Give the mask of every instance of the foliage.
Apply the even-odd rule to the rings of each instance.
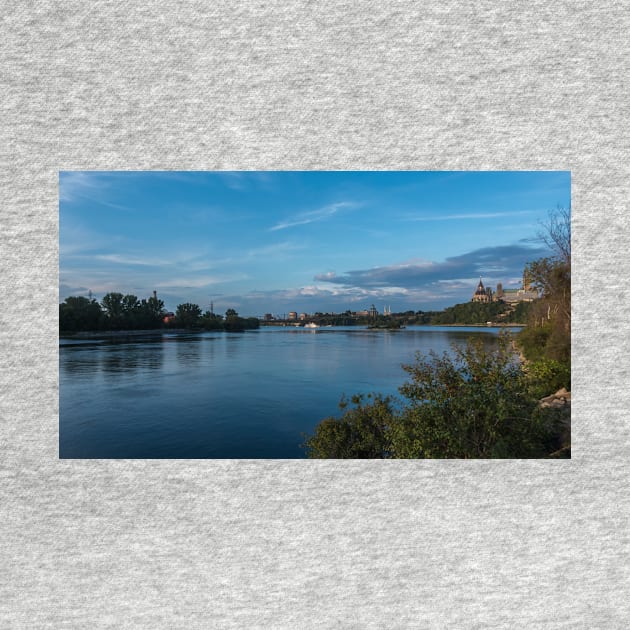
[[[193,328],[199,326],[202,312],[198,305],[190,303],[184,303],[178,305],[175,313],[176,325],[183,328]]]
[[[73,296],[65,299],[64,303],[59,305],[59,318],[60,330],[63,332],[94,331],[98,330],[101,326],[103,315],[101,308],[96,300],[83,297],[77,297]]]
[[[463,348],[454,346],[452,354],[420,356],[414,365],[403,366],[412,379],[399,389],[408,402],[392,435],[392,448],[398,457],[454,458],[536,457],[544,455],[549,437],[541,414],[537,410],[537,401],[526,393],[525,376],[513,353],[510,336],[501,334],[497,351],[487,352],[479,340],[472,340]]]
[[[225,316],[225,320],[223,326],[225,331],[234,332],[240,332],[249,329],[254,329],[259,327],[260,323],[257,318],[245,318],[239,317],[238,313],[233,309],[227,309]]]
[[[164,324],[164,302],[155,296],[140,301],[137,296],[130,294],[124,295],[118,291],[105,294],[100,304],[95,300],[77,296],[68,297],[59,307],[60,332],[65,333],[106,330],[148,330],[160,328],[164,326],[188,328],[201,327],[208,330],[221,330],[238,331],[259,328],[259,320],[255,317],[241,318],[234,309],[228,309],[225,322],[222,316],[206,311],[203,315],[199,306],[191,303],[179,304],[174,323]]]
[[[201,327],[207,330],[223,330],[224,324],[222,316],[214,313],[210,311],[206,311],[201,318],[199,323]]]
[[[480,340],[469,340],[465,347],[453,346],[452,353],[418,355],[414,364],[402,367],[412,378],[398,389],[405,399],[394,408],[391,398],[375,394],[372,402],[365,405],[361,396],[353,398],[354,405],[339,418],[328,418],[322,421],[304,444],[309,457],[357,458],[361,457],[390,458],[508,458],[543,457],[554,449],[557,430],[552,414],[540,408],[528,385],[527,377],[514,353],[510,335],[500,335],[498,349],[487,351]]]
[[[118,292],[110,292],[103,297],[102,304],[105,314],[101,328],[109,330],[133,330],[158,328],[162,325],[163,302],[155,297],[140,300],[134,295],[129,294],[125,295]]]
[[[567,363],[547,358],[541,358],[537,360],[528,362],[525,366],[524,370],[527,376],[527,382],[530,394],[537,399],[544,397],[565,387],[569,392],[571,388],[571,373],[569,365]]]
[[[341,418],[329,417],[319,423],[314,434],[306,439],[303,445],[309,458],[351,458],[356,459],[389,457],[389,431],[393,416],[390,397],[368,394],[366,398],[362,395],[352,397],[353,407],[347,409]],[[343,398],[339,407],[345,409],[349,403]]]
[[[484,324],[488,322],[521,323],[525,321],[530,304],[526,303],[521,303],[515,306],[499,301],[490,303],[476,302],[467,302],[449,307],[440,312],[431,313],[429,321],[434,325],[443,325],[456,324],[460,325],[479,324]]]
[[[527,360],[537,360],[543,358],[554,359],[570,367],[571,339],[571,230],[569,210],[560,208],[550,214],[549,219],[540,237],[552,250],[553,256],[529,262],[524,271],[532,284],[542,292],[542,297],[533,304],[528,317],[527,326],[519,335],[518,342]]]
[[[123,294],[116,292],[110,292],[103,297],[102,306],[105,311],[108,320],[112,323],[113,327],[122,321],[123,309]]]

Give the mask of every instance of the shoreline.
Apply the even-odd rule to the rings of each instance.
[[[129,337],[139,337],[163,335],[168,333],[183,334],[188,334],[202,332],[207,332],[203,329],[194,329],[174,328],[172,329],[154,329],[132,330],[87,331],[83,331],[71,333],[59,333],[59,339],[90,339],[102,337],[116,338]],[[502,323],[482,324],[478,323],[470,324],[456,323],[458,324],[411,324],[408,326],[447,327],[466,327],[489,328],[524,328],[525,324],[513,323]],[[363,324],[356,324],[349,327],[363,328]],[[261,327],[273,326],[274,324],[261,324]],[[289,327],[287,324],[275,324],[277,326],[282,326]],[[210,332],[222,332],[221,330]],[[334,328],[337,326],[326,326]]]
[[[195,330],[177,329],[146,329],[142,330],[126,330],[104,331],[84,331],[73,333],[59,333],[59,339],[87,339],[103,337],[130,337],[153,336],[162,335],[165,333],[181,333],[200,332]]]

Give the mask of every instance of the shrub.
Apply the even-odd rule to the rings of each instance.
[[[464,348],[453,347],[453,354],[419,356],[415,364],[403,367],[411,376],[411,380],[399,389],[408,402],[392,431],[392,449],[397,457],[454,458],[538,457],[545,454],[549,438],[549,430],[544,414],[538,413],[536,400],[527,393],[523,370],[514,355],[510,337],[501,334],[497,351],[486,351],[479,340],[469,341]]]
[[[527,377],[528,390],[532,396],[538,399],[551,394],[562,388],[571,389],[571,373],[570,366],[566,363],[558,361],[554,359],[543,358],[538,360],[527,363],[524,369]]]
[[[390,456],[389,433],[390,426],[393,420],[392,398],[368,394],[367,397],[360,395],[352,397],[353,407],[346,410],[341,418],[329,417],[320,422],[316,428],[314,435],[307,437],[302,447],[306,449],[308,458],[386,458]],[[347,403],[342,397],[340,409],[347,409]]]
[[[418,355],[414,364],[403,367],[412,379],[398,389],[406,400],[394,405],[391,397],[369,396],[366,404],[362,395],[353,398],[354,407],[347,409],[341,418],[327,418],[318,425],[313,436],[306,439],[304,446],[309,457],[358,458],[506,458],[541,457],[554,450],[557,433],[557,420],[553,413],[538,407],[538,402],[528,387],[528,379],[514,353],[510,335],[501,335],[497,350],[487,351],[480,340],[470,340],[464,348],[453,346],[453,353]],[[341,408],[348,405],[342,400]]]

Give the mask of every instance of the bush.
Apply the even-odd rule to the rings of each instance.
[[[524,356],[527,360],[534,361],[541,359],[545,356],[545,349],[552,331],[551,325],[541,326],[537,327],[531,324],[524,328],[518,333],[517,340],[518,344],[522,351]]]
[[[368,394],[366,398],[361,394],[352,398],[353,407],[347,409],[341,418],[328,417],[319,423],[313,436],[307,437],[302,447],[306,449],[308,458],[386,458],[390,456],[389,431],[393,419],[392,398]],[[342,398],[339,408],[346,409],[348,403]],[[364,403],[366,399],[371,402]]]
[[[511,338],[507,335],[500,335],[498,350],[487,352],[479,340],[469,341],[464,348],[454,347],[452,354],[419,356],[415,364],[404,368],[411,376],[411,380],[399,389],[408,402],[393,432],[392,448],[398,457],[455,458],[539,457],[545,454],[549,437],[544,415],[538,412],[536,400],[526,392],[524,373],[512,350]]]
[[[558,361],[554,359],[543,358],[536,361],[529,362],[524,368],[527,378],[528,390],[533,397],[538,399],[556,392],[563,387],[570,391],[571,387],[571,373],[570,366],[566,363]]]
[[[554,449],[558,421],[550,411],[538,408],[538,402],[529,389],[527,378],[513,351],[512,338],[501,334],[497,350],[487,351],[480,340],[470,340],[464,348],[453,347],[452,353],[419,355],[413,365],[403,366],[412,379],[398,389],[406,400],[394,407],[391,398],[375,395],[368,404],[364,404],[362,395],[353,399],[354,407],[346,411],[341,418],[327,418],[318,425],[314,435],[306,440],[304,446],[309,457],[360,458],[508,458],[543,457]]]

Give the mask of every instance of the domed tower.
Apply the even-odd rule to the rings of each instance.
[[[476,290],[472,298],[472,302],[489,302],[490,298],[482,282],[481,277]]]

